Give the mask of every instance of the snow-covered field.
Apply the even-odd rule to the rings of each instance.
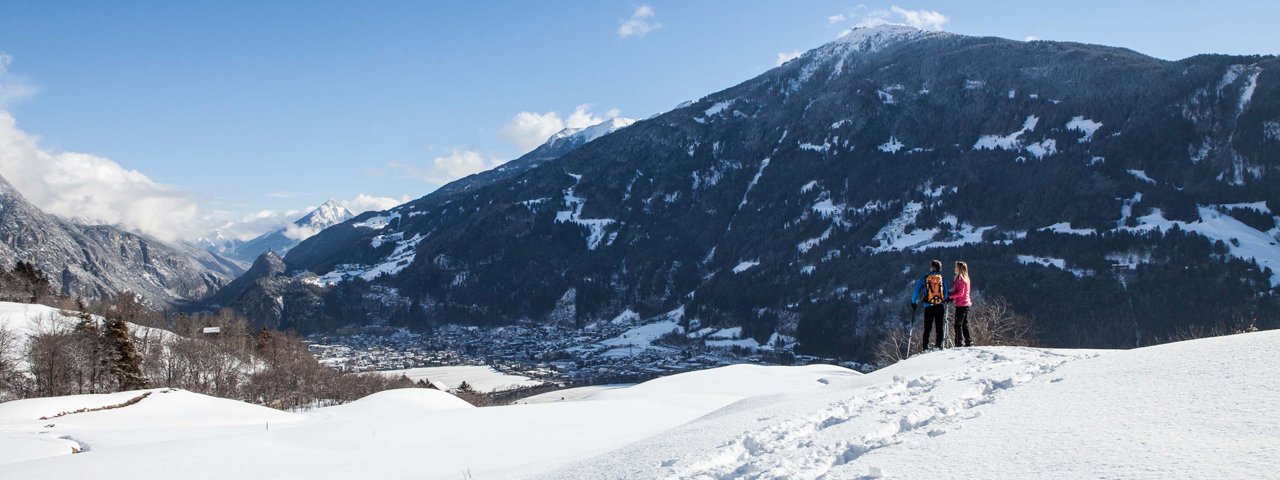
[[[426,367],[397,370],[371,372],[367,373],[395,377],[406,376],[413,381],[426,380],[441,389],[449,390],[458,388],[464,381],[479,392],[488,392],[541,385],[542,382],[523,376],[504,373],[500,372],[489,366],[445,366],[441,367]]]
[[[1272,331],[1193,341],[1126,351],[1051,350],[1011,347],[957,349],[926,354],[867,375],[832,366],[778,367],[740,365],[667,377],[636,385],[555,392],[521,405],[475,409],[440,391],[416,389],[383,392],[346,405],[293,414],[179,391],[159,390],[129,406],[44,420],[38,418],[79,407],[109,405],[139,393],[29,400],[0,404],[0,478],[182,478],[186,480],[225,478],[388,478],[392,479],[599,478],[1274,478],[1280,464],[1280,391],[1275,385],[1280,333]],[[88,451],[71,455],[72,446]]]

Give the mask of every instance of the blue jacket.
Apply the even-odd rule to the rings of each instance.
[[[941,275],[941,273],[932,272],[921,277],[917,282],[913,291],[911,303],[916,304],[923,303],[923,306],[928,307],[938,305],[942,305],[942,303],[937,304],[933,304],[925,302],[920,302],[925,286],[927,276],[935,273]],[[943,275],[942,282],[942,290],[944,298],[944,303],[949,291],[945,275]]]

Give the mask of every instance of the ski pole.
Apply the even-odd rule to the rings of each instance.
[[[910,357],[911,344],[915,341],[914,335],[914,324],[916,316],[917,307],[913,303],[911,318],[909,326],[909,335],[907,339],[907,357]]]

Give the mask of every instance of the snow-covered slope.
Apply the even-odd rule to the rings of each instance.
[[[604,389],[556,403],[470,409],[443,392],[411,389],[380,393],[344,406],[316,410],[300,420],[288,413],[266,425],[253,406],[230,407],[215,399],[174,403],[177,410],[190,412],[189,426],[234,410],[234,420],[262,424],[207,427],[204,437],[165,437],[159,429],[133,429],[136,421],[159,426],[171,407],[144,410],[167,395],[182,401],[182,392],[158,393],[122,409],[89,414],[111,419],[92,424],[73,415],[61,420],[22,423],[45,401],[54,410],[68,408],[67,399],[45,399],[0,405],[1,478],[70,478],[87,471],[104,480],[179,476],[185,480],[225,478],[311,479],[315,478],[446,479],[469,478],[652,478],[701,479],[756,478],[1268,478],[1280,467],[1280,392],[1273,386],[1280,332],[1271,331],[1171,344],[1128,351],[1058,350],[1004,347],[958,349],[923,355],[867,375],[829,366],[787,367],[735,366],[668,377],[631,387]],[[60,437],[110,439],[81,454],[13,463],[32,450],[68,448]],[[142,438],[145,442],[123,444],[122,438]]]
[[[603,399],[542,405],[472,408],[442,391],[417,389],[382,392],[345,405],[307,412],[305,421],[292,418],[270,420],[253,418],[254,427],[241,424],[204,427],[204,438],[191,438],[201,430],[173,430],[175,437],[165,438],[161,430],[136,431],[129,422],[83,428],[71,424],[73,416],[61,421],[67,428],[43,428],[50,422],[0,423],[0,445],[15,448],[0,450],[0,478],[62,478],[82,472],[94,472],[95,478],[114,479],[180,476],[185,480],[239,478],[305,479],[324,478],[410,479],[507,478],[526,476],[599,455],[688,422],[754,394],[824,391],[834,379],[858,376],[856,372],[831,366],[789,367],[739,366],[672,377]],[[75,404],[101,405],[102,399],[33,399],[13,408],[25,413],[70,409]],[[72,458],[59,442],[62,437],[112,439]],[[13,451],[38,449],[47,445],[64,457],[25,462]],[[226,407],[191,406],[193,421],[219,418]],[[132,405],[110,412],[121,417],[131,408],[144,415],[155,394]],[[135,435],[143,440],[123,446],[118,440]],[[0,404],[0,419],[4,413],[9,404]]]
[[[306,420],[305,416],[240,402],[174,389],[152,389],[105,394],[92,394],[20,400],[0,404],[0,465],[48,457],[68,455],[76,451],[110,450],[158,442],[217,436],[253,431],[264,431],[273,425]]]
[[[1274,386],[1273,372],[1279,365],[1280,332],[1273,331],[1185,342],[1127,351],[1046,350],[1023,348],[969,348],[920,356],[866,376],[838,379],[829,391],[771,398],[753,398],[640,443],[548,474],[545,478],[666,478],[689,479],[754,478],[1268,478],[1280,468],[1280,392]]]
[[[489,366],[464,366],[423,367],[397,370],[370,372],[366,373],[380,375],[394,378],[404,376],[415,382],[425,380],[440,388],[448,390],[457,388],[465,382],[476,390],[482,392],[490,392],[515,388],[530,387],[540,385],[544,383],[524,376],[502,373]]]
[[[80,321],[75,312],[66,311],[43,305],[0,302],[0,329],[8,330],[16,334],[19,341],[11,355],[17,356],[19,371],[27,368],[26,360],[21,354],[24,349],[29,335],[48,332],[69,331]],[[170,331],[128,323],[130,331],[135,337],[143,337],[157,340],[162,344],[178,336]],[[93,316],[98,323],[104,320],[100,317]],[[0,422],[4,418],[0,416]]]

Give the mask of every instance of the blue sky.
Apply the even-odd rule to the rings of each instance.
[[[918,22],[957,33],[1111,44],[1169,60],[1200,53],[1280,53],[1280,37],[1272,30],[1280,14],[1280,2],[1076,1],[1065,2],[977,1],[897,3],[738,1],[576,2],[5,2],[0,8],[0,109],[15,125],[0,129],[0,135],[18,136],[28,155],[0,162],[0,172],[42,208],[67,216],[118,224],[166,238],[191,237],[213,225],[236,225],[240,234],[279,222],[332,196],[364,208],[427,193],[449,178],[519,156],[548,128],[619,115],[640,119],[737,83],[775,66],[779,56],[816,47],[853,25],[867,21]],[[52,175],[24,172],[22,164],[65,162],[60,174],[77,178],[55,185],[32,185]],[[92,154],[91,175],[70,172],[84,161],[71,152]],[[165,215],[141,207],[149,195],[161,197]],[[98,185],[118,176],[118,168],[129,185]],[[149,218],[182,214],[182,220]]]

